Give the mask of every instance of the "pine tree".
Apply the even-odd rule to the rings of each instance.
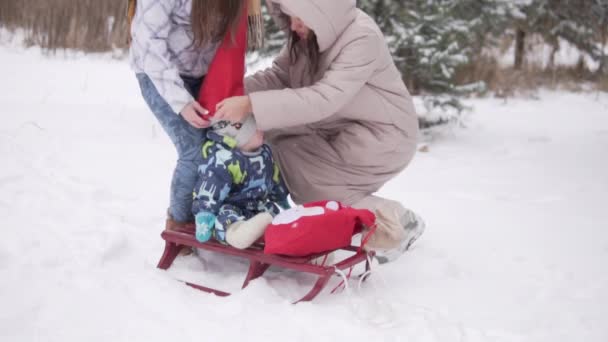
[[[402,73],[410,91],[424,95],[426,103],[434,107],[451,107],[461,111],[462,105],[457,97],[480,89],[483,85],[478,83],[458,85],[454,77],[458,68],[470,62],[473,55],[483,47],[487,32],[493,29],[499,29],[491,15],[484,17],[481,13],[495,13],[495,17],[503,17],[504,8],[497,4],[506,4],[507,0],[415,0],[404,2],[384,0],[361,0],[359,6],[375,19],[386,36],[395,62]]]
[[[287,44],[286,34],[283,30],[279,29],[275,21],[269,13],[268,9],[265,4],[262,9],[265,23],[265,45],[260,54],[262,56],[267,56],[276,55],[280,50],[283,46]]]
[[[594,0],[591,6],[592,20],[596,23],[597,27],[597,34],[601,53],[600,54],[600,64],[596,74],[608,76],[608,56],[606,55],[608,39],[608,0]]]
[[[406,1],[386,0],[358,0],[358,6],[367,13],[377,22],[385,36],[394,60],[411,92],[422,95],[428,106],[461,109],[460,96],[479,90],[484,86],[480,83],[458,84],[455,75],[460,68],[474,62],[484,49],[496,45],[506,32],[514,30],[516,38],[516,68],[523,65],[526,39],[533,34],[539,34],[558,51],[560,39],[565,40],[601,63],[598,72],[608,73],[608,59],[605,52],[605,45],[608,38],[608,0],[410,0]],[[274,54],[286,43],[285,34],[277,28],[266,13],[268,45],[263,54]]]
[[[528,0],[517,4],[523,16],[518,18],[517,25],[519,33],[518,38],[523,41],[528,34],[538,34],[542,36],[545,42],[553,46],[554,54],[560,49],[560,40],[566,41],[579,49],[593,59],[600,63],[600,71],[606,63],[604,47],[608,22],[608,0]],[[520,55],[515,61],[520,61],[523,59]],[[524,51],[519,51],[515,53],[522,55]],[[523,42],[517,45],[523,46]]]
[[[468,41],[471,45],[475,54],[480,54],[483,48],[498,44],[498,39],[511,24],[511,15],[516,9],[516,2],[512,0],[461,0],[456,3],[453,13],[455,17],[467,22],[469,31]]]

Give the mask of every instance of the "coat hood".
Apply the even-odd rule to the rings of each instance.
[[[321,53],[330,48],[344,31],[355,19],[357,15],[356,0],[270,0],[271,12],[278,14],[278,11],[283,12],[283,15],[274,16],[278,19],[280,28],[289,29],[286,19],[285,13],[289,13],[302,19],[305,25],[312,29],[316,35]]]

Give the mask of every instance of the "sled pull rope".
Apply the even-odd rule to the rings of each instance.
[[[352,266],[349,271],[348,276],[342,271],[336,268],[335,267],[335,272],[344,279],[332,290],[331,294],[334,294],[337,289],[343,285],[344,289],[348,290],[348,282],[351,276],[353,268]],[[359,291],[361,291],[363,282],[368,277],[371,275],[373,270],[371,268],[359,276],[358,285],[357,287]],[[371,266],[372,260],[370,255],[367,255],[367,261]],[[385,285],[386,283],[382,277],[381,279]],[[375,290],[377,288],[374,286]]]
[[[349,280],[351,273],[349,270],[349,274],[347,276],[344,271],[341,270],[334,266],[334,270],[342,279],[342,280],[331,292],[333,295],[335,291],[342,286],[347,293],[351,292],[350,291],[348,280]],[[351,269],[350,269],[352,272],[352,266]]]
[[[368,324],[377,328],[389,328],[394,327],[396,322],[391,317],[396,317],[393,307],[383,299],[378,297],[378,293],[382,292],[376,285],[372,283],[375,294],[370,301],[361,295],[361,285],[363,280],[372,273],[371,269],[365,272],[359,281],[359,288],[357,292],[354,292],[349,285],[348,280],[348,275],[342,270],[335,268],[335,272],[343,279],[344,287],[348,303],[348,308],[357,319],[361,322]],[[372,315],[380,313],[384,317],[389,317],[388,319],[379,320]],[[381,281],[385,286],[386,283],[384,278],[380,277]],[[371,257],[368,256],[368,259],[371,263]]]
[[[361,275],[359,277],[358,285],[358,289],[360,292],[362,288],[362,284],[369,275],[371,275],[372,271],[371,267],[372,263],[372,260],[370,255],[368,253],[367,257],[367,261],[370,266],[370,269],[365,272]]]
[[[358,252],[362,251],[364,246],[366,245],[368,241],[375,232],[377,229],[377,223],[374,223],[370,228],[368,232],[363,238],[360,246],[358,250]]]
[[[344,275],[344,276],[342,281],[330,292],[333,294],[341,287],[348,288],[348,281],[351,277],[354,266],[349,269],[348,275],[345,275],[342,271],[335,268],[337,274]],[[377,224],[375,222],[370,228],[367,234],[363,238],[360,246],[357,251],[357,253],[363,252],[363,247],[365,246],[369,239],[375,232],[377,228]],[[364,279],[371,273],[371,269],[365,272],[361,278],[359,282],[359,288],[361,288],[362,279]],[[368,254],[367,256],[367,260],[370,266],[371,264],[371,260]]]

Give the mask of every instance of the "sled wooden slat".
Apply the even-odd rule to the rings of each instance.
[[[369,270],[368,255],[372,254],[361,250],[356,246],[349,246],[341,249],[354,253],[353,255],[344,259],[333,265],[317,265],[311,264],[312,260],[329,254],[334,251],[319,253],[304,257],[296,257],[264,254],[263,244],[257,244],[245,250],[241,250],[213,241],[201,243],[194,238],[194,231],[166,231],[160,235],[165,241],[165,248],[157,267],[165,270],[169,268],[184,246],[202,249],[214,252],[248,259],[250,264],[248,271],[242,286],[243,289],[253,280],[262,276],[270,266],[276,266],[301,272],[317,275],[318,279],[311,290],[303,297],[294,303],[302,301],[311,301],[325,288],[336,269],[345,270],[365,261],[366,270]],[[199,290],[221,296],[228,296],[230,293],[200,285],[186,282],[187,285]]]
[[[188,282],[185,282],[185,284],[195,289],[203,291],[209,293],[214,294],[220,297],[225,297],[230,295],[230,293],[206,287]]]

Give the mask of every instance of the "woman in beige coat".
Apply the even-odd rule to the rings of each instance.
[[[374,196],[381,186],[404,170],[415,154],[418,124],[412,100],[394,63],[382,33],[373,19],[357,8],[354,0],[271,0],[267,1],[277,21],[291,34],[289,44],[280,53],[271,67],[246,79],[247,96],[229,98],[218,106],[217,118],[237,122],[243,121],[246,116],[253,113],[259,129],[265,132],[294,201],[300,203],[321,200],[337,200],[357,208],[367,208],[377,213],[378,229],[367,245],[383,255],[383,261],[395,258],[408,248],[420,235],[424,228],[423,222],[414,214],[397,202]]]

